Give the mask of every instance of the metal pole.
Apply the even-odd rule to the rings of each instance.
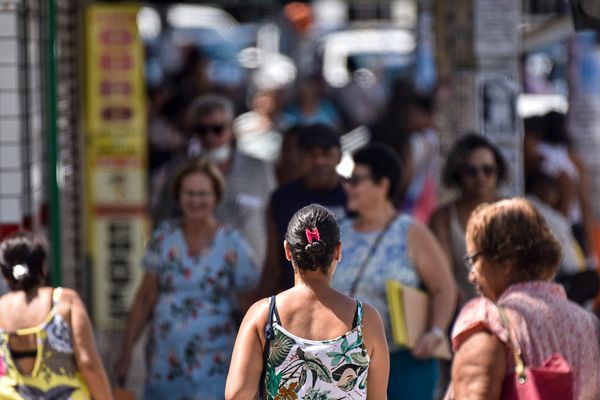
[[[59,171],[59,157],[57,91],[57,43],[56,20],[56,0],[47,0],[47,30],[48,34],[47,75],[48,137],[48,160],[49,198],[50,218],[51,258],[51,284],[58,287],[61,283],[61,254],[62,246],[60,226],[61,216],[60,204]]]

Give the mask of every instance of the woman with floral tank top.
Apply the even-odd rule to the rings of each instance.
[[[319,400],[324,399],[385,399],[389,369],[389,355],[381,317],[372,306],[362,303],[331,288],[330,283],[341,255],[339,227],[334,215],[324,207],[312,204],[298,211],[289,223],[284,244],[286,258],[292,262],[295,278],[294,287],[268,299],[263,299],[252,306],[245,317],[236,340],[226,386],[226,399],[287,399]],[[270,338],[267,345],[266,332]]]

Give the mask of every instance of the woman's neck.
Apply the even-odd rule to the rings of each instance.
[[[457,204],[462,208],[470,210],[474,209],[479,205],[483,203],[495,202],[498,198],[495,193],[489,195],[473,196],[462,196],[457,200]]]
[[[306,290],[311,293],[315,297],[319,297],[320,294],[325,292],[331,290],[331,276],[328,274],[324,274],[321,270],[313,271],[306,271],[300,272],[296,269],[294,276],[294,287],[299,288]]]
[[[198,219],[192,219],[194,220],[184,218],[182,222],[182,230],[186,236],[203,236],[207,234],[212,234],[217,227],[217,223],[214,217],[210,216],[209,217]]]
[[[380,204],[373,204],[367,209],[359,211],[359,215],[355,221],[354,226],[355,229],[362,232],[369,232],[383,229],[394,217],[397,213],[397,212],[392,203],[386,200],[386,201]]]

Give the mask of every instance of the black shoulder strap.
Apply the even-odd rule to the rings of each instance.
[[[263,367],[259,384],[259,395],[261,399],[265,400],[267,397],[265,387],[266,366],[267,364],[270,349],[270,345],[274,335],[273,328],[273,316],[275,312],[276,300],[276,296],[272,295],[270,298],[270,302],[269,311],[267,322],[265,326],[264,332],[265,336],[265,346],[263,352]]]
[[[350,297],[354,297],[359,283],[362,279],[365,270],[375,253],[381,241],[393,223],[399,215],[397,212],[387,223],[386,225],[380,232],[371,246],[367,255],[360,265],[359,269],[348,294]]]
[[[356,300],[356,308],[354,318],[353,317],[352,329],[356,328],[357,326],[361,324],[362,320],[360,313],[361,313],[361,304],[359,300]]]

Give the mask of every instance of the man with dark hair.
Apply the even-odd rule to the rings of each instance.
[[[286,260],[283,251],[283,242],[288,223],[295,212],[313,202],[322,205],[333,211],[339,219],[344,217],[345,201],[346,197],[342,187],[342,180],[335,169],[341,158],[340,141],[340,133],[335,129],[323,123],[305,126],[299,134],[298,145],[300,149],[303,174],[302,177],[277,189],[272,195],[267,213],[268,235],[267,255],[256,297],[258,298],[287,289],[293,286],[293,272],[291,264]]]

